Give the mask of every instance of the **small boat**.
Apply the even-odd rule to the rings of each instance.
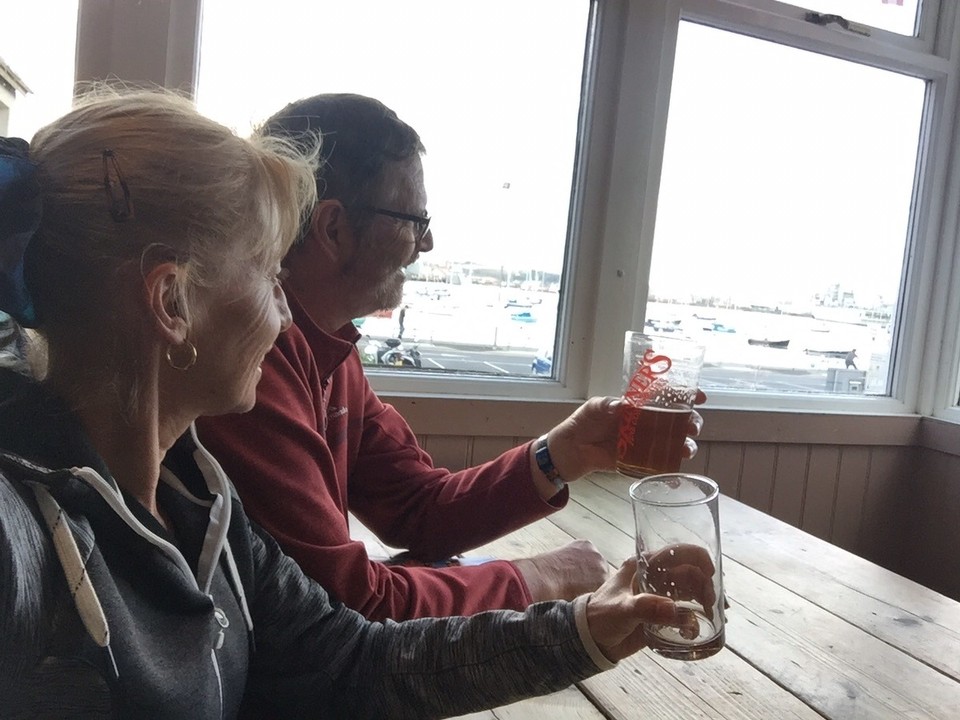
[[[702,329],[705,331],[713,332],[726,333],[734,333],[737,331],[732,327],[730,327],[718,322],[713,322],[709,325],[704,325]]]
[[[510,314],[511,319],[518,322],[527,323],[532,323],[536,321],[536,319],[531,312],[525,311],[521,312]]]
[[[780,340],[758,339],[751,338],[747,340],[749,345],[760,346],[781,349],[787,349],[790,341],[789,339],[785,340]]]
[[[831,358],[844,359],[849,354],[850,350],[820,350],[808,348],[804,350],[805,354],[810,355]]]

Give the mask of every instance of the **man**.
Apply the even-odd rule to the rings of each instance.
[[[398,323],[399,328],[397,338],[401,340],[405,329],[404,324],[406,313],[408,306],[405,305],[399,310]]]
[[[410,556],[428,561],[446,558],[499,537],[565,506],[569,494],[563,484],[594,470],[613,467],[620,400],[594,397],[539,441],[514,448],[493,461],[455,473],[435,467],[400,414],[380,401],[367,382],[355,344],[360,336],[350,319],[399,306],[403,298],[404,268],[433,247],[420,156],[425,151],[416,132],[378,101],[357,95],[322,95],[293,103],[267,121],[262,132],[308,144],[322,131],[324,161],[317,178],[321,199],[284,263],[288,276],[284,284],[294,323],[264,360],[255,410],[242,415],[200,420],[201,439],[221,461],[238,490],[249,515],[271,533],[306,572],[340,600],[372,619],[471,614],[493,608],[520,609],[537,600],[574,597],[597,587],[606,576],[606,562],[591,543],[578,540],[551,552],[510,562],[498,560],[475,566],[434,567],[389,565],[369,560],[363,544],[350,538],[347,513],[351,511],[387,545],[408,549]],[[696,415],[690,434],[698,433],[700,418]]]
[[[851,369],[849,368],[857,369],[855,362],[855,360],[857,357],[856,350],[854,349],[849,351],[845,357],[845,369]]]

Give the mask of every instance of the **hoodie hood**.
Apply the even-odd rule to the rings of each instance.
[[[73,605],[94,648],[80,653],[120,690],[119,697],[149,697],[137,679],[146,674],[161,677],[169,670],[194,665],[197,679],[209,675],[221,692],[211,700],[223,710],[222,663],[232,668],[244,666],[252,635],[252,620],[228,540],[233,500],[229,482],[216,460],[198,443],[193,425],[169,450],[161,468],[158,496],[176,531],[176,540],[139,502],[121,490],[86,437],[79,419],[43,384],[0,367],[0,479],[15,478],[26,507],[35,502],[34,515],[52,544]],[[169,642],[188,630],[186,636],[198,639],[200,647]]]

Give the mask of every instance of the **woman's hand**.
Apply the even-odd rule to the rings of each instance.
[[[586,608],[587,625],[594,640],[607,659],[616,662],[635,653],[646,646],[644,624],[670,625],[681,628],[681,634],[696,634],[696,619],[692,612],[677,605],[673,598],[647,593],[638,593],[636,584],[637,558],[628,558],[617,572],[592,594]],[[711,613],[716,597],[710,578],[715,570],[708,554],[703,548],[689,545],[667,548],[654,554],[647,559],[648,568],[652,567],[667,583],[674,582],[677,589],[676,599],[696,601]]]

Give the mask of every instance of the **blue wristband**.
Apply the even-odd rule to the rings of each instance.
[[[535,458],[539,468],[550,482],[559,490],[562,490],[566,484],[555,467],[549,452],[546,433],[536,440],[535,445]]]

